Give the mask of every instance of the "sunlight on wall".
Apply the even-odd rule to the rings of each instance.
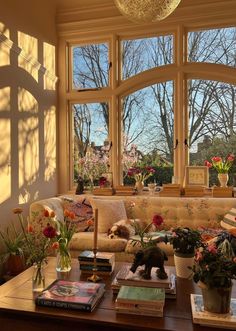
[[[7,87],[0,89],[0,112],[3,111],[10,111],[10,87]]]
[[[1,185],[0,196],[0,203],[1,203],[8,199],[11,195],[11,174],[10,157],[11,147],[10,143],[11,139],[10,134],[11,130],[10,125],[10,119],[6,118],[0,118],[0,142],[1,140],[0,149],[0,181]],[[0,109],[1,117],[3,117],[5,113],[10,111],[10,87],[5,87],[7,88],[0,89]],[[4,116],[6,117],[10,115]]]
[[[38,118],[34,116],[26,117],[24,119],[20,119],[18,125],[19,156],[19,186],[20,190],[24,185],[24,191],[19,197],[19,203],[26,203],[30,197],[29,193],[25,187],[28,185],[32,185],[36,180],[38,175],[39,167],[39,129],[38,127],[39,123]],[[26,112],[34,114],[34,113],[38,114],[38,104],[36,99],[29,92],[22,88],[18,88],[18,108],[20,112]]]
[[[38,82],[38,69],[40,68],[36,68],[31,64],[32,59],[38,59],[38,43],[37,39],[22,32],[18,32],[18,46],[22,48],[23,49],[26,56],[19,56],[18,59],[18,65],[25,70]]]
[[[31,93],[23,88],[18,88],[18,110],[21,112],[27,112],[34,113],[38,113],[38,103],[37,101]]]
[[[45,150],[44,148],[45,160],[45,166],[44,179],[47,183],[50,179],[51,181],[55,175],[56,167],[56,110],[55,106],[53,106],[49,109],[44,111],[44,142]]]
[[[0,44],[0,66],[10,65],[10,51],[9,47],[2,42]],[[4,24],[0,22],[0,32],[2,32],[8,39],[9,37],[9,29],[6,29]]]
[[[52,45],[44,42],[43,45],[43,65],[51,75],[55,75],[55,46]],[[49,75],[44,75],[44,89],[51,90],[55,90],[55,80],[48,76]]]

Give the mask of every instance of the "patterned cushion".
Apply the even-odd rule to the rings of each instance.
[[[88,225],[88,220],[94,219],[93,218],[93,212],[92,207],[90,203],[86,198],[82,198],[78,200],[75,201],[71,199],[65,198],[64,197],[63,207],[64,211],[66,209],[71,212],[74,212],[76,216],[74,223],[76,223],[76,232],[93,231],[92,227]]]

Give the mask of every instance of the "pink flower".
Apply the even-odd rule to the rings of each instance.
[[[227,157],[227,159],[229,162],[233,162],[234,160],[234,156],[235,155],[231,154]]]
[[[203,256],[201,252],[199,251],[197,251],[195,256],[195,260],[197,261],[201,261],[203,258]]]
[[[153,217],[152,223],[157,227],[159,227],[164,221],[162,217],[162,216],[155,214]]]
[[[221,162],[222,162],[222,158],[217,156],[214,157],[213,156],[211,160],[216,163]]]
[[[205,159],[204,165],[208,167],[208,168],[212,168],[212,163],[211,163],[206,160]]]
[[[213,254],[216,254],[217,253],[217,249],[215,245],[216,244],[209,244],[208,247],[208,251]]]

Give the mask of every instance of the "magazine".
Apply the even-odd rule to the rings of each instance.
[[[205,326],[236,330],[236,299],[231,298],[231,309],[229,313],[227,314],[222,314],[212,313],[205,311],[204,312],[203,304],[203,300],[202,295],[191,294],[191,302],[192,314],[193,322],[197,324],[200,324]]]
[[[103,295],[105,291],[105,284],[99,283],[100,284],[82,281],[75,281],[63,280],[57,279],[51,284],[40,294],[38,296],[35,301],[37,305],[42,306],[62,308],[66,308],[87,311],[91,312],[96,306],[98,302]]]

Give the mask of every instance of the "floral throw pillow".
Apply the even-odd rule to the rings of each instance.
[[[74,201],[74,200],[64,198],[63,208],[64,210],[66,209],[71,212],[74,212],[76,216],[74,223],[76,223],[76,232],[92,231],[93,230],[91,224],[90,226],[88,221],[93,219],[93,210],[91,205],[89,201],[85,198],[83,198],[79,200]]]

